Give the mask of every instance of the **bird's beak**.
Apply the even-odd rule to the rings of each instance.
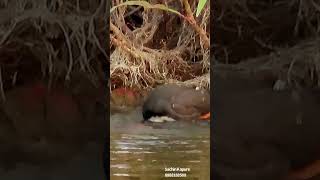
[[[207,113],[202,115],[201,115],[199,119],[204,120],[210,120],[210,112]]]

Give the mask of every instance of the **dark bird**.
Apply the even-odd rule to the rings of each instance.
[[[307,179],[320,173],[320,164],[318,160],[320,157],[320,123],[319,119],[320,113],[319,109],[320,107],[319,91],[308,89],[291,89],[280,91],[274,91],[270,85],[262,81],[252,79],[252,77],[240,78],[240,76],[225,76],[225,78],[217,75],[213,77],[213,110],[216,119],[213,124],[211,143],[213,150],[213,172],[217,179],[230,180],[283,180],[289,177],[292,179]]]
[[[143,105],[143,114],[144,122],[155,116],[167,116],[176,120],[189,120],[210,119],[210,93],[206,90],[197,90],[193,88],[171,84],[163,85],[157,87],[152,91],[150,93]]]

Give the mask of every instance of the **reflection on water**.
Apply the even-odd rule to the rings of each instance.
[[[186,174],[187,179],[194,179],[205,180],[210,179],[210,135],[209,126],[201,126],[189,123],[171,122],[156,128],[150,126],[144,125],[140,122],[142,118],[138,110],[126,115],[120,114],[111,115],[111,133],[110,154],[111,163],[110,161],[111,180],[124,179],[163,179],[166,173],[177,173]],[[171,168],[184,168],[179,171],[170,172]],[[164,171],[167,167],[167,172]]]

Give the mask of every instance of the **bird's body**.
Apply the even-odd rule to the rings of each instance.
[[[106,124],[97,109],[97,103],[94,98],[88,95],[83,96],[73,94],[63,87],[54,87],[49,89],[43,82],[37,82],[10,90],[6,94],[6,100],[1,106],[1,108],[13,125],[19,137],[26,139],[39,139],[43,137],[56,141],[57,139],[65,141],[69,140],[74,143],[77,140],[82,141],[86,141],[89,136],[95,139],[97,131],[98,132],[103,134],[101,124]]]
[[[156,87],[149,95],[145,102],[143,106],[143,114],[144,120],[147,120],[154,116],[167,116],[173,118],[177,120],[196,120],[202,115],[206,113],[210,112],[210,95],[208,91],[204,90],[197,90],[192,88],[171,84],[167,84],[169,85],[164,85]]]
[[[233,180],[244,179],[248,180],[265,179],[281,180],[287,176],[291,171],[305,166],[320,158],[320,146],[319,142],[320,136],[319,126],[320,128],[319,113],[320,104],[317,98],[317,92],[313,92],[309,90],[289,90],[276,92],[270,87],[266,87],[259,81],[255,80],[243,79],[236,77],[223,78],[215,76],[214,78],[215,86],[212,88],[214,93],[213,100],[214,111],[216,118],[213,129],[212,145],[214,149],[214,171],[221,175],[223,180]]]

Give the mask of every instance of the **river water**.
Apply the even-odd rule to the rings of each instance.
[[[140,108],[127,113],[123,114],[111,114],[110,123],[111,130],[110,145],[110,164],[111,180],[132,179],[148,180],[159,179],[164,179],[165,176],[175,175],[186,176],[182,179],[189,179],[210,180],[210,129],[208,123],[196,124],[197,123],[173,122],[146,124],[141,123],[142,117]],[[178,171],[172,168],[180,168]]]

